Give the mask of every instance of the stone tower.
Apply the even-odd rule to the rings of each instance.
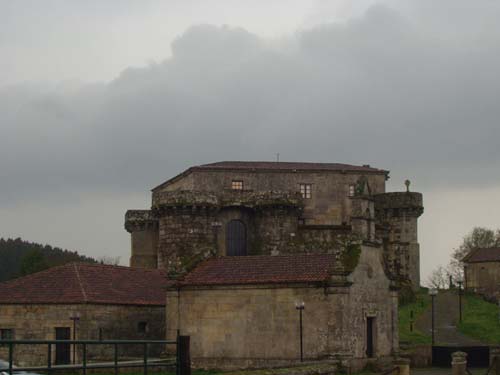
[[[414,291],[420,287],[420,247],[418,240],[417,221],[424,211],[422,193],[408,192],[394,192],[374,195],[375,205],[375,213],[376,219],[379,224],[378,234],[383,240],[385,249],[387,265],[392,273],[398,277],[408,278],[411,282]]]
[[[125,228],[131,235],[131,251],[130,266],[140,268],[149,268],[154,269],[158,268],[158,252],[157,248],[158,242],[158,222],[152,215],[151,210],[130,210],[126,212],[125,221]]]

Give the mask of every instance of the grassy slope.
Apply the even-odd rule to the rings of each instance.
[[[499,310],[498,305],[484,301],[481,297],[473,295],[465,295],[463,302],[463,321],[458,327],[460,332],[466,335],[477,339],[485,343],[498,344],[500,343],[500,333]]]
[[[412,345],[431,344],[431,337],[420,332],[415,328],[415,322],[424,312],[430,305],[430,297],[428,296],[426,291],[422,291],[417,294],[417,299],[416,301],[399,307],[399,331],[400,341]],[[413,331],[410,331],[410,323],[412,319],[413,321]],[[413,319],[411,317],[411,311],[413,311]]]

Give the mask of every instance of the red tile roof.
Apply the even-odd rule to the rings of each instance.
[[[480,248],[472,250],[463,260],[465,263],[484,262],[489,262],[500,261],[500,247],[495,247],[493,248]]]
[[[336,259],[334,254],[301,254],[299,255],[267,256],[244,256],[212,258],[203,262],[187,275],[179,282],[180,286],[197,285],[223,285],[256,284],[307,282],[320,282],[327,281],[331,275]]]
[[[129,305],[150,305],[161,306],[165,304],[165,289],[169,284],[165,271],[159,270],[150,270],[108,265],[81,263],[70,263],[16,279],[0,283],[0,304],[78,304],[83,303]]]
[[[280,171],[318,171],[357,172],[381,174],[388,174],[389,172],[383,169],[373,168],[368,165],[359,166],[347,164],[335,163],[292,162],[280,162],[258,161],[223,161],[191,167],[179,174],[152,189],[154,191],[189,174],[194,171],[201,170],[241,170]]]

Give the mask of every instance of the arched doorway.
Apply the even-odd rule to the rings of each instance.
[[[243,256],[247,255],[246,229],[245,225],[242,221],[238,220],[232,220],[227,224],[226,233],[226,254],[229,256]]]

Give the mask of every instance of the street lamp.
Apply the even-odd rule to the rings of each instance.
[[[463,282],[462,278],[458,278],[460,279],[457,279],[458,287],[459,305],[459,321],[461,324],[462,320],[462,288]]]
[[[302,315],[305,308],[305,304],[302,300],[302,302],[297,302],[295,303],[295,307],[299,312],[299,323],[300,341],[300,361],[303,362],[303,330]]]
[[[80,319],[80,318],[78,314],[74,314],[76,315],[70,317],[69,319],[73,321],[73,341],[76,341],[76,324]],[[74,342],[73,347],[73,364],[77,363],[76,362],[76,345]]]
[[[432,311],[431,315],[432,333],[432,345],[434,345],[435,341],[435,336],[434,317],[434,299],[438,293],[438,290],[435,288],[431,288],[428,293],[431,298]]]

